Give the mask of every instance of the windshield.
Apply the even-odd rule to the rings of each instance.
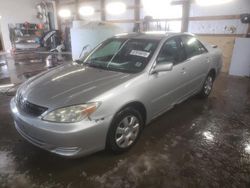
[[[113,38],[104,42],[87,57],[84,62],[90,66],[110,70],[132,73],[137,73],[141,71],[145,68],[155,51],[158,45],[159,41],[155,40],[141,39],[121,39]]]

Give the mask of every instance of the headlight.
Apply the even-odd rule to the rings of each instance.
[[[100,103],[96,102],[92,103],[85,104],[72,106],[62,108],[54,110],[55,111],[50,112],[43,117],[42,119],[46,121],[56,122],[69,123],[78,122],[86,118],[89,118],[90,115],[97,110],[97,109],[100,105]]]

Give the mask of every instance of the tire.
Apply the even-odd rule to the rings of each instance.
[[[144,125],[144,122],[140,113],[140,112],[133,108],[129,107],[122,110],[115,115],[114,120],[113,120],[108,133],[107,140],[107,149],[108,149],[115,153],[121,153],[126,151],[130,149],[137,141],[140,136],[142,129]]]
[[[209,73],[208,76],[207,76],[205,81],[203,85],[201,90],[198,95],[200,98],[207,98],[210,94],[212,90],[213,86],[214,79],[213,74]]]

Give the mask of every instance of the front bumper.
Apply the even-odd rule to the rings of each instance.
[[[13,98],[10,105],[16,128],[20,135],[22,136],[31,143],[41,148],[54,153],[67,157],[75,157],[82,156],[96,152],[105,149],[106,137],[110,123],[112,118],[111,116],[103,118],[102,120],[82,121],[81,122],[65,124],[66,123],[56,123],[44,121],[37,117],[33,117],[23,113],[19,111]]]

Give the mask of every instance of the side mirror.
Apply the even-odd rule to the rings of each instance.
[[[166,62],[162,62],[161,64],[157,64],[154,68],[151,73],[153,74],[156,73],[160,72],[171,71],[173,68],[173,63],[168,62],[164,63]]]

